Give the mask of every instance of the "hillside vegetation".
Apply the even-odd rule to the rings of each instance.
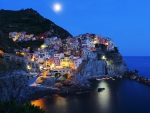
[[[38,35],[45,32],[50,31],[52,36],[56,36],[60,38],[65,38],[69,36],[72,36],[69,32],[55,24],[55,23],[43,17],[36,11],[32,9],[23,9],[18,11],[6,10],[1,9],[0,12],[0,49],[1,49],[8,52],[10,48],[10,47],[14,48],[20,48],[17,45],[8,38],[9,34],[9,32],[16,32],[25,31],[28,33],[26,34],[31,34]]]

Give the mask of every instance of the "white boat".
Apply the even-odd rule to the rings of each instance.
[[[106,77],[106,79],[109,79],[109,77]]]
[[[103,79],[97,78],[95,79],[99,81]]]
[[[107,78],[102,78],[104,80]]]
[[[122,78],[122,76],[118,76],[121,78]]]
[[[98,92],[101,92],[106,89],[104,88],[98,88]]]

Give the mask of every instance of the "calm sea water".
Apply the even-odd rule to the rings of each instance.
[[[135,69],[139,70],[139,75],[144,76],[150,78],[150,56],[138,56],[134,57],[136,56],[132,56],[128,57],[130,56],[125,56],[124,59],[125,63],[126,61],[127,67],[131,70]]]
[[[132,80],[128,79],[123,79],[119,78],[121,79],[117,79],[114,81],[110,80],[100,81],[92,81],[92,85],[93,91],[88,93],[70,95],[60,96],[52,96],[33,101],[31,102],[34,104],[39,106],[44,109],[47,113],[150,113],[150,87]],[[125,62],[126,62],[129,69],[135,69],[139,70],[139,74],[146,77],[150,78],[150,57],[124,57]],[[103,87],[106,89],[102,92],[97,92],[97,87]]]

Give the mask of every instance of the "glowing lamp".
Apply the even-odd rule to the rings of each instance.
[[[27,67],[28,70],[31,70],[31,66],[29,64]]]
[[[41,48],[44,48],[49,47],[45,44],[41,45]]]
[[[104,59],[105,61],[106,57],[104,56],[103,55],[101,59]]]

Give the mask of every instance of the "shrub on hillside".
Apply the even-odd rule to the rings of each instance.
[[[9,101],[1,101],[0,99],[0,113],[45,113],[45,111],[38,106],[32,105],[31,103],[27,102],[25,104],[21,104],[17,103],[13,100]]]

